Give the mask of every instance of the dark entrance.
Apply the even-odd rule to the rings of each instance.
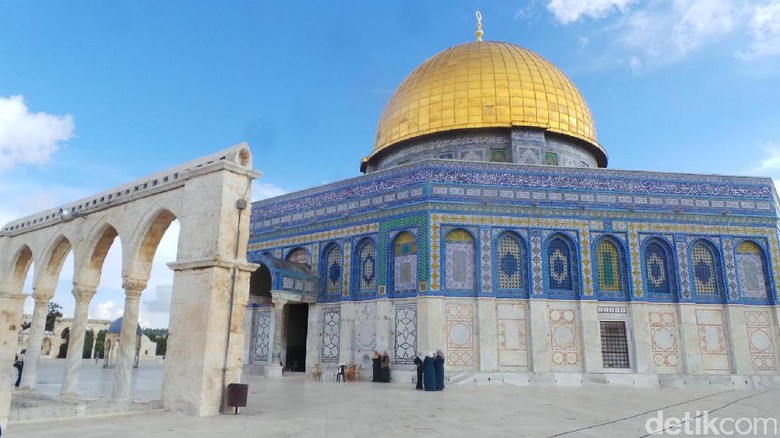
[[[306,345],[308,322],[308,304],[287,304],[286,333],[286,361],[285,368],[290,371],[297,372],[305,372]]]

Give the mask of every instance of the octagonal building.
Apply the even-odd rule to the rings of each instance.
[[[607,169],[607,152],[597,140],[593,118],[580,92],[563,72],[539,55],[510,43],[477,40],[446,49],[417,67],[397,88],[380,118],[373,149],[359,162],[362,176],[253,203],[248,260],[260,266],[251,279],[245,360],[257,372],[270,375],[321,368],[328,379],[339,363],[363,366],[362,379],[369,378],[373,351],[389,353],[394,382],[411,383],[417,352],[443,350],[449,384],[472,382],[574,385],[595,382],[640,386],[780,386],[778,367],[778,285],[780,269],[777,196],[770,178],[640,172]]]

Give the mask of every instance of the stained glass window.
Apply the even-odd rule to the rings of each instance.
[[[597,258],[598,276],[599,290],[605,292],[622,292],[620,257],[619,259],[618,249],[613,242],[605,239],[601,241],[598,245],[596,253]]]
[[[341,249],[337,245],[332,245],[327,251],[325,257],[325,272],[324,272],[326,288],[325,287],[327,293],[341,293],[342,260]]]
[[[743,297],[758,299],[767,299],[766,269],[763,250],[756,243],[749,241],[744,241],[737,246],[737,262],[740,290]]]
[[[376,288],[376,248],[373,242],[367,239],[360,247],[358,260],[359,260],[358,270],[359,286],[359,291],[364,292],[373,292]]]
[[[659,243],[655,242],[651,242],[645,247],[644,256],[644,263],[643,265],[645,281],[645,288],[648,292],[663,293],[671,293],[671,280],[670,265],[668,260],[667,253]]]
[[[544,160],[544,164],[547,165],[558,165],[558,155],[555,153],[549,152],[545,152]]]
[[[497,261],[498,275],[498,283],[499,289],[525,289],[525,271],[526,263],[525,248],[517,238],[507,233],[502,236],[498,241]]]
[[[394,240],[393,248],[394,288],[397,291],[413,291],[417,290],[417,242],[415,236],[408,232],[401,232]]]
[[[475,243],[473,237],[467,232],[461,229],[457,229],[449,233],[445,239],[445,284],[447,289],[454,290],[467,290],[471,291],[475,290],[474,267]]]
[[[719,285],[716,276],[716,260],[710,248],[701,241],[693,246],[692,251],[692,266],[694,281],[694,289],[696,293],[707,295],[716,295],[720,294]]]
[[[562,238],[557,237],[550,241],[547,252],[548,272],[548,284],[550,289],[570,291],[574,289],[573,287],[572,270],[573,266],[570,248]]]

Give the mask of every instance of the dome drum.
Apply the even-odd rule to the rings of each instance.
[[[589,144],[570,137],[535,128],[514,127],[510,129],[503,128],[463,129],[426,135],[400,142],[392,148],[388,148],[363,161],[360,171],[370,172],[425,159],[451,159],[469,161],[486,161],[538,165],[558,165],[570,167],[604,167],[605,163],[597,161]]]

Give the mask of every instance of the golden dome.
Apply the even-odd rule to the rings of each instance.
[[[598,143],[591,114],[581,94],[568,78],[552,64],[533,52],[508,43],[475,41],[459,45],[440,52],[416,68],[400,85],[392,96],[381,117],[378,127],[372,156],[396,143],[422,135],[466,128],[503,127],[536,127],[577,138],[590,144],[599,162],[606,162],[606,153]]]

